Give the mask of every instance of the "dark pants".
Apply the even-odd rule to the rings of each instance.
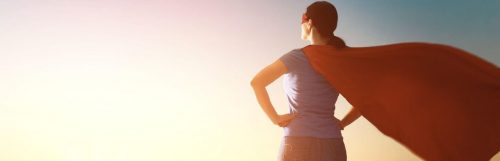
[[[346,151],[344,143],[342,138],[336,138],[328,139],[309,137],[305,137],[287,136],[283,138],[279,152],[278,161],[346,161]]]

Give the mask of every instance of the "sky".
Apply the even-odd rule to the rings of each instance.
[[[300,39],[300,17],[311,1],[290,1],[266,0],[244,1],[201,0],[183,1],[163,0],[0,0],[0,143],[0,160],[19,161],[134,161],[138,160],[157,161],[171,160],[182,161],[216,160],[221,161],[235,161],[275,160],[283,133],[282,129],[272,124],[258,105],[249,82],[257,72],[290,50],[306,46],[307,42]],[[468,51],[495,64],[500,65],[500,0],[478,0],[474,1],[392,0],[336,0],[331,2],[337,7],[340,17],[336,34],[344,39],[349,46],[371,46],[412,41],[429,42],[451,45]],[[394,140],[383,135],[365,119],[361,118],[343,131],[349,161],[416,161],[420,159]],[[281,78],[268,87],[272,102],[280,113],[288,112]],[[351,107],[342,97],[337,103],[335,116],[341,119]],[[498,153],[492,160],[500,161]]]

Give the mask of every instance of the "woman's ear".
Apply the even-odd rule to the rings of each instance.
[[[307,26],[307,30],[310,32],[312,29],[312,25],[313,27],[312,23],[312,19],[309,19],[306,26]]]

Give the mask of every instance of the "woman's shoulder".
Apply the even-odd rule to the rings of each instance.
[[[303,51],[302,48],[296,48],[294,49],[293,49],[283,55],[284,56],[289,55],[287,56],[299,57],[303,57],[305,56]]]
[[[281,56],[280,59],[289,69],[295,66],[301,66],[308,61],[303,51],[302,52],[302,48],[297,48],[299,49],[294,49]]]

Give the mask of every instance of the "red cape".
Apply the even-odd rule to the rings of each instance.
[[[500,69],[494,65],[462,50],[447,46],[434,44],[414,43],[404,43],[391,45],[360,48],[349,48],[337,49],[333,46],[321,45],[312,45],[302,48],[314,69],[325,77],[346,99],[350,104],[359,109],[363,116],[382,132],[404,145],[414,153],[423,159],[431,161],[486,161],[493,157],[500,149]]]

